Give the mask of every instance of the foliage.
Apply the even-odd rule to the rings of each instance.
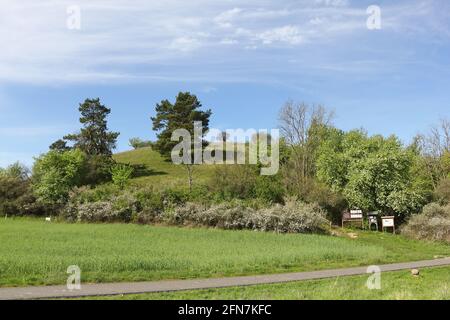
[[[212,191],[220,196],[220,198],[229,200],[234,198],[241,199],[246,199],[254,196],[255,187],[258,173],[256,165],[219,165],[214,168],[214,172],[210,182],[210,187]]]
[[[30,171],[27,167],[23,165],[18,162],[15,163],[10,165],[5,169],[1,168],[0,169],[0,177],[11,178],[21,180],[23,181],[28,179]]]
[[[193,151],[195,142],[194,139],[194,122],[201,122],[201,137],[199,137],[203,149],[207,144],[203,138],[205,133],[209,128],[209,119],[212,113],[211,110],[203,111],[199,110],[202,106],[197,97],[187,92],[180,92],[176,98],[174,105],[166,99],[156,105],[156,116],[151,118],[153,125],[153,130],[158,131],[157,140],[153,147],[167,160],[170,159],[175,146],[180,143],[177,141],[172,141],[172,135],[174,131],[183,129],[190,133],[191,141],[189,142],[190,150],[183,150],[190,153],[189,157],[191,161],[194,156]],[[188,174],[189,189],[192,190],[193,184],[193,162],[183,164]]]
[[[46,203],[53,204],[61,204],[66,202],[70,191],[75,186],[80,185],[83,177],[83,172],[86,162],[86,155],[78,149],[74,149],[66,152],[50,151],[36,159],[33,169],[33,189],[39,200]]]
[[[158,139],[154,146],[155,150],[159,151],[161,155],[167,159],[171,159],[171,152],[178,143],[179,142],[171,140],[172,134],[175,130],[184,129],[188,131],[193,138],[194,134],[194,122],[198,121],[202,123],[203,133],[209,129],[209,119],[212,113],[211,110],[201,111],[202,104],[201,103],[196,96],[188,92],[180,92],[178,95],[174,104],[167,100],[162,101],[156,105],[156,116],[151,118],[154,130],[159,132],[157,136]]]
[[[322,106],[310,106],[304,103],[296,103],[292,101],[288,101],[279,112],[279,124],[281,133],[283,140],[281,151],[282,156],[285,160],[282,168],[283,180],[285,187],[289,194],[295,194],[302,198],[311,179],[315,177],[317,154],[321,143],[326,137],[331,126],[331,122],[334,116],[333,112],[329,112]],[[288,157],[286,158],[286,151],[288,151]]]
[[[4,215],[12,216],[19,215],[17,216],[30,215],[41,215],[46,212],[46,208],[36,200],[35,196],[34,196],[28,179],[24,180],[8,176],[0,175],[0,216],[6,216]]]
[[[107,182],[111,181],[111,168],[115,165],[115,161],[111,157],[107,155],[95,155],[91,156],[88,156],[85,163],[82,181],[81,184],[84,185],[96,185]]]
[[[110,156],[112,155],[112,151],[116,146],[116,141],[119,135],[117,132],[109,132],[108,130],[106,117],[110,114],[111,110],[100,103],[100,99],[87,99],[78,107],[81,114],[80,122],[83,126],[80,133],[67,135],[63,138],[65,140],[74,142],[74,147],[80,149],[89,156],[103,155]]]
[[[305,204],[289,198],[284,206],[278,204],[262,210],[255,210],[244,206],[238,202],[229,202],[209,207],[202,205],[191,203],[178,207],[173,211],[165,212],[163,217],[168,223],[178,225],[187,225],[191,224],[222,228],[223,229],[249,229],[261,231],[272,231],[284,233],[296,233],[325,232],[328,224],[325,218],[325,213],[321,208],[314,204]]]
[[[67,145],[67,141],[63,140],[64,139],[60,139],[56,141],[49,146],[49,149],[52,150],[58,151],[62,152],[67,151],[71,149],[72,148]]]
[[[437,186],[434,192],[434,196],[437,201],[442,204],[449,204],[450,202],[450,177],[448,178],[442,179]]]
[[[153,146],[153,142],[149,141],[145,141],[139,138],[135,137],[136,138],[131,138],[129,141],[129,145],[135,149],[135,150],[140,148],[151,147]]]
[[[381,210],[387,213],[395,213],[401,216],[406,216],[412,213],[418,212],[426,200],[427,190],[423,190],[414,180],[413,168],[417,155],[410,151],[403,148],[398,139],[394,136],[387,138],[380,136],[368,137],[366,133],[360,130],[355,130],[347,133],[336,131],[333,136],[322,144],[319,157],[317,163],[319,179],[327,184],[334,190],[342,193],[351,207],[358,207],[365,210]]]
[[[112,168],[111,170],[112,178],[113,183],[121,189],[124,189],[125,187],[128,183],[133,174],[134,170],[130,165],[122,164],[115,164]]]
[[[402,233],[413,238],[429,240],[450,242],[450,204],[443,206],[435,203],[431,203],[424,207],[422,213],[414,216],[409,220],[407,225],[402,229]]]

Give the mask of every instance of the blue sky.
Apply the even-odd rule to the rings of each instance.
[[[150,119],[156,103],[165,98],[173,99],[179,91],[190,91],[198,95],[204,106],[213,110],[212,126],[220,129],[233,128],[276,128],[278,111],[287,99],[322,105],[336,111],[335,125],[343,129],[364,127],[372,134],[396,134],[407,143],[417,132],[425,132],[442,117],[450,117],[450,2],[446,0],[402,0],[398,1],[314,0],[241,1],[181,0],[153,1],[133,0],[51,0],[31,1],[0,0],[0,167],[18,160],[28,165],[56,139],[79,128],[77,106],[87,97],[99,97],[112,111],[109,123],[110,129],[121,132],[117,151],[128,150],[128,139],[135,136],[154,140]],[[381,8],[381,30],[369,30],[366,25],[368,17],[366,10],[370,4]],[[66,8],[76,5],[80,10],[80,30],[67,28],[67,20],[73,17]]]

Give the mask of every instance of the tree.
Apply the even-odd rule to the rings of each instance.
[[[80,149],[74,149],[69,151],[63,152],[52,150],[36,159],[33,169],[33,189],[39,200],[45,203],[54,204],[62,204],[66,202],[68,197],[69,192],[72,188],[81,184],[84,174],[86,163],[86,156]]]
[[[441,119],[440,123],[432,127],[429,133],[425,135],[422,134],[415,137],[413,144],[415,144],[423,159],[423,166],[425,167],[425,171],[431,180],[434,188],[439,184],[440,180],[445,179],[450,173],[450,120],[446,119]]]
[[[317,151],[321,142],[326,136],[335,113],[327,111],[323,106],[310,106],[304,103],[296,103],[292,101],[288,101],[279,112],[279,126],[281,135],[289,150],[289,159],[282,168],[286,187],[289,192],[299,195],[303,198],[308,191],[308,186],[311,185],[311,180],[314,179],[316,170],[315,166],[317,155]]]
[[[139,138],[136,137],[134,138],[129,139],[129,145],[135,149],[135,150],[140,148],[149,147],[150,147],[154,144],[150,141],[145,141]]]
[[[63,153],[73,149],[79,149],[87,156],[85,172],[82,184],[87,184],[94,185],[111,179],[111,166],[115,163],[112,157],[112,152],[115,148],[119,132],[109,132],[106,117],[110,114],[111,110],[100,103],[100,99],[86,99],[83,103],[79,105],[79,110],[81,114],[80,121],[82,127],[79,133],[71,134],[65,136],[61,139],[53,143],[50,147],[51,150]],[[68,146],[68,142],[72,142],[72,146]]]
[[[193,138],[194,134],[194,122],[200,122],[202,126],[202,146],[205,147],[206,143],[203,139],[203,135],[209,128],[209,119],[212,113],[211,110],[203,111],[199,109],[203,106],[196,96],[188,92],[180,92],[177,96],[174,104],[167,100],[162,100],[156,107],[156,116],[151,118],[153,125],[153,130],[158,131],[157,140],[153,147],[167,160],[171,159],[171,154],[173,149],[180,142],[171,140],[174,131],[178,129],[184,129],[188,131]],[[192,191],[193,177],[193,160],[189,163],[183,163],[186,169],[188,174],[189,187]],[[194,146],[194,142],[191,138],[191,151]],[[191,161],[194,154],[191,153]]]
[[[29,172],[28,168],[17,162],[4,169],[0,168],[0,215],[14,215],[37,214],[40,209],[36,203],[36,200],[33,196],[30,186]]]
[[[108,131],[107,122],[106,117],[110,114],[111,110],[100,103],[100,98],[95,99],[87,99],[80,105],[79,110],[81,114],[80,123],[84,126],[79,133],[65,136],[63,140],[71,141],[74,143],[74,147],[79,149],[89,156],[96,156],[100,155],[107,156],[112,156],[112,150],[115,149],[117,139],[120,133]]]
[[[29,178],[30,170],[25,166],[18,162],[17,162],[4,169],[0,168],[0,177],[11,178],[23,181],[27,180]]]
[[[49,149],[52,150],[58,151],[62,152],[67,151],[71,149],[67,144],[67,141],[62,140],[64,139],[60,139],[54,142],[54,143],[50,145]]]
[[[419,211],[426,199],[426,193],[416,181],[413,170],[417,155],[402,146],[397,137],[393,136],[386,138],[379,136],[368,137],[363,130],[354,130],[347,133],[336,131],[331,139],[324,141],[320,148],[317,164],[318,169],[317,174],[318,178],[335,190],[343,193],[350,206],[368,210],[380,210],[390,214],[394,213],[403,217]]]

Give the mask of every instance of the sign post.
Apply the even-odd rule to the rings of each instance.
[[[354,209],[356,210],[352,210],[344,212],[342,216],[342,228],[344,228],[344,223],[347,222],[356,222],[361,223],[361,228],[364,229],[364,223],[363,214],[362,210],[358,209]]]
[[[395,233],[395,217],[393,216],[386,216],[381,218],[382,220],[382,228],[384,232],[385,232],[387,228],[391,228],[393,229],[393,233]]]

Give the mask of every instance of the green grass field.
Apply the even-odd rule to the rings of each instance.
[[[180,165],[175,165],[170,162],[164,160],[158,152],[154,151],[150,148],[143,148],[139,149],[115,154],[114,158],[117,162],[143,166],[143,169],[138,171],[136,177],[132,179],[132,183],[137,186],[150,185],[178,188],[188,186],[188,178],[187,173],[184,167]],[[194,177],[194,183],[205,183],[211,176],[215,166],[209,165],[195,166]]]
[[[210,229],[197,229],[119,224],[83,224],[47,223],[41,220],[17,218],[0,219],[0,286],[13,286],[63,284],[67,278],[66,270],[69,265],[78,265],[82,271],[82,279],[83,283],[103,282],[227,276],[314,270],[350,266],[354,266],[426,259],[432,259],[437,256],[450,256],[450,246],[409,240],[402,237],[376,233],[360,232],[358,239],[316,235],[263,233],[248,231],[229,231]]]
[[[151,300],[213,300],[218,299],[225,300],[229,299],[234,300],[334,300],[410,300],[418,299],[423,300],[450,300],[450,267],[422,269],[419,277],[413,277],[408,270],[395,272],[383,273],[381,277],[381,290],[369,290],[366,285],[368,275],[359,276],[285,283],[281,284],[261,285],[242,287],[172,292],[100,297],[94,297],[94,299]]]

